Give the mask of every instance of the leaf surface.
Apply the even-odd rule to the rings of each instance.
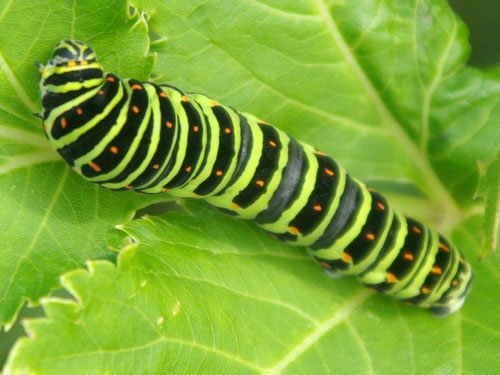
[[[320,373],[399,374],[402,368],[410,374],[490,374],[499,368],[500,277],[498,252],[477,265],[482,233],[489,244],[494,238],[494,211],[489,204],[499,194],[494,169],[481,175],[476,162],[494,160],[500,153],[499,72],[467,68],[467,30],[443,1],[357,0],[344,1],[230,0],[135,0],[131,3],[143,12],[130,15],[127,1],[46,1],[0,0],[0,239],[0,323],[12,323],[24,297],[34,302],[58,286],[58,276],[91,260],[88,271],[79,270],[64,274],[63,284],[78,300],[45,299],[43,305],[49,318],[26,322],[30,338],[21,339],[11,352],[5,373],[147,373],[240,373],[285,374]],[[352,278],[328,280],[300,248],[286,246],[266,237],[253,226],[212,212],[199,203],[187,204],[190,215],[176,213],[129,222],[136,209],[158,199],[97,189],[70,171],[46,145],[40,123],[30,114],[39,110],[38,73],[32,61],[46,62],[56,41],[71,36],[93,45],[105,69],[126,78],[147,79],[152,70],[154,81],[175,84],[184,90],[206,93],[221,102],[252,113],[335,157],[357,177],[385,193],[394,205],[449,234],[475,268],[474,286],[462,311],[444,320],[436,320],[425,311],[403,306],[389,298],[371,295]],[[105,246],[121,247],[123,237],[111,229],[119,223],[134,241],[122,249],[116,267],[101,258],[113,260],[116,254]],[[486,198],[473,200],[479,182]]]
[[[123,230],[129,234],[131,242],[120,254],[117,267],[106,261],[89,262],[88,270],[77,270],[64,275],[62,284],[74,295],[76,301],[50,298],[42,302],[49,319],[32,320],[25,324],[31,339],[20,339],[12,354],[5,374],[13,374],[22,370],[39,374],[86,373],[267,374],[400,374],[403,367],[408,374],[493,374],[500,364],[498,349],[498,291],[491,291],[483,276],[474,285],[474,291],[462,311],[445,319],[436,319],[423,309],[405,306],[388,297],[377,295],[364,288],[352,277],[332,280],[326,277],[302,249],[283,245],[266,236],[251,224],[224,217],[210,209],[195,204],[186,206],[192,215],[173,213],[158,217],[146,217],[124,226]],[[475,270],[486,276],[499,275],[489,257]],[[481,303],[496,307],[488,311],[481,307]]]
[[[496,251],[499,245],[500,229],[500,161],[498,158],[488,163],[480,163],[482,174],[484,175],[477,193],[485,199],[486,206],[483,224],[483,240],[481,248],[480,259],[485,257]]]

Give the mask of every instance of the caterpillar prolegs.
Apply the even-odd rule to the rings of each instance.
[[[253,220],[265,230],[280,239],[294,245],[306,246],[314,259],[331,273],[357,275],[364,284],[382,293],[391,294],[405,303],[430,308],[436,315],[446,315],[460,308],[470,288],[472,276],[471,267],[463,258],[459,250],[436,232],[392,209],[382,196],[348,174],[345,169],[325,154],[249,114],[242,113],[200,94],[187,94],[175,87],[128,79],[123,80],[110,73],[104,73],[93,49],[77,40],[63,40],[56,47],[46,66],[40,65],[43,128],[50,144],[74,170],[88,180],[112,190],[134,190],[146,193],[166,193],[178,197],[201,198],[231,215]]]

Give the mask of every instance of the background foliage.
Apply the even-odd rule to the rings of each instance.
[[[171,373],[283,374],[322,373],[398,374],[402,371],[415,374],[494,374],[500,366],[499,254],[495,254],[477,264],[481,243],[485,253],[496,246],[499,190],[498,182],[500,77],[496,71],[465,67],[469,52],[467,29],[443,1],[406,0],[336,1],[235,0],[185,1],[134,0],[130,10],[127,1],[54,1],[0,0],[0,249],[0,324],[9,329],[24,301],[42,304],[45,318],[25,321],[28,336],[13,344],[7,333],[0,334],[7,361],[4,374]],[[242,110],[251,112],[334,156],[356,176],[385,193],[396,206],[450,234],[472,264],[476,275],[472,292],[461,312],[440,321],[428,313],[367,292],[352,278],[328,280],[300,248],[292,248],[264,236],[254,225],[224,217],[196,201],[161,216],[131,219],[137,209],[165,198],[112,193],[89,185],[65,166],[46,144],[39,122],[30,114],[39,111],[38,73],[32,61],[46,62],[55,43],[65,37],[76,37],[94,46],[105,68],[124,77],[149,78],[178,85],[185,90],[202,92]],[[61,284],[65,291],[43,299]],[[487,63],[475,56],[478,65]]]

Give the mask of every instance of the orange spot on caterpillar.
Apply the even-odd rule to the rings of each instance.
[[[113,76],[109,76],[105,79],[110,82],[115,82],[115,78]]]
[[[219,104],[215,101],[212,100],[210,103],[210,106],[215,107],[213,106],[218,106]]]
[[[101,167],[95,163],[94,162],[90,162],[89,165],[95,172],[101,172]]]
[[[199,131],[199,127],[198,126],[194,126],[193,129],[194,132],[198,132]]]
[[[369,187],[369,188],[366,189],[371,192],[375,192],[375,190],[374,189]]]
[[[63,129],[66,128],[67,124],[67,122],[65,118],[63,116],[60,121],[60,124]]]
[[[367,234],[366,232],[365,238],[371,241],[375,239],[375,235],[373,233],[369,232]]]
[[[131,189],[134,187],[131,185],[127,185],[125,188],[130,190]]]
[[[142,86],[138,84],[135,84],[131,86],[131,89],[134,90],[142,90]]]
[[[84,60],[80,62],[80,65],[88,65],[88,61]]]
[[[98,94],[101,95],[105,94],[104,93],[104,91],[103,90],[99,90]]]
[[[132,111],[137,114],[139,113],[139,109],[138,107],[134,105],[133,107],[132,105]]]
[[[187,96],[183,95],[181,99],[183,102],[188,102],[189,100]]]
[[[412,254],[408,252],[404,252],[403,254],[403,258],[407,260],[411,260],[410,261],[414,259],[413,254]]]
[[[77,107],[76,112],[78,115],[82,115],[83,114],[83,110],[80,108],[78,108]]]
[[[430,291],[430,289],[424,285],[425,286],[422,286],[420,290],[422,294],[428,294]]]
[[[269,124],[264,121],[260,120],[259,122],[258,120],[258,124],[263,125],[267,125]]]
[[[457,286],[458,284],[458,282],[455,278],[451,283],[452,286]]]
[[[431,270],[431,273],[439,275],[443,272],[442,271],[441,267],[437,266],[433,266]]]
[[[160,169],[159,168],[159,164],[157,163],[153,165],[152,168],[156,170]]]
[[[110,152],[114,154],[117,154],[118,152],[118,148],[115,146],[111,146],[110,148]]]
[[[321,261],[320,263],[324,268],[328,268],[331,269],[331,265],[325,261]]]
[[[277,145],[275,142],[271,140],[270,142],[269,140],[269,145],[273,147],[276,147]]]
[[[217,170],[215,174],[217,175],[215,176],[221,176],[223,173],[223,171],[219,170]]]
[[[191,166],[187,166],[185,169],[187,173],[188,172],[189,173],[192,169],[192,167]]]
[[[413,233],[414,232],[418,234],[420,234],[422,232],[421,229],[416,226],[412,226]]]
[[[449,247],[443,243],[440,243],[440,244],[439,248],[444,251],[447,252],[449,251]]]
[[[320,205],[314,205],[313,208],[314,211],[318,211],[318,212],[322,210],[322,206]]]
[[[167,121],[166,120],[166,124],[167,128],[172,128],[173,126],[173,124],[171,122]]]
[[[325,156],[327,155],[323,152],[319,151],[315,151],[314,153],[319,156]]]
[[[70,61],[67,63],[67,67],[73,67],[77,65],[76,62],[77,61]]]
[[[230,134],[231,133],[231,129],[229,128],[225,128],[224,130],[226,134]]]
[[[398,280],[395,275],[389,272],[386,272],[386,283],[394,283],[398,281]]]
[[[238,204],[234,203],[232,203],[232,208],[237,209],[241,208],[240,207]]]
[[[168,190],[168,188],[164,187],[160,190],[163,192],[167,192]]]
[[[335,173],[331,170],[327,168],[324,168],[324,172],[329,176],[333,176],[334,174]]]
[[[162,91],[162,92],[159,93],[159,96],[163,98],[166,98],[167,97],[166,93]]]
[[[345,252],[344,252],[341,257],[342,261],[346,262],[347,263],[351,263],[353,259],[351,255]]]
[[[43,77],[46,73],[46,68],[43,68],[41,71],[41,74]]]
[[[291,226],[289,227],[289,231],[291,234],[298,235],[300,233],[298,229],[299,228],[293,227],[295,226]]]
[[[255,182],[258,186],[263,187],[264,185],[264,181],[262,180],[258,180]]]
[[[43,127],[46,133],[48,132],[48,127],[46,123],[43,123]]]
[[[377,205],[377,208],[381,210],[385,210],[385,204],[384,206],[381,202],[377,202],[376,207]]]

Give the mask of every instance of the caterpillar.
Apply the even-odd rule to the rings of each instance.
[[[458,249],[435,231],[393,209],[382,195],[364,185],[327,155],[249,114],[239,112],[202,94],[188,94],[173,86],[120,78],[113,74],[104,72],[93,49],[84,43],[74,40],[63,40],[56,45],[52,57],[45,66],[39,63],[43,129],[51,145],[70,166],[87,180],[112,190],[132,190],[150,194],[165,193],[175,197],[206,199],[208,203],[231,215],[252,220],[277,239],[299,246],[305,246],[313,258],[331,275],[356,275],[364,285],[381,293],[389,294],[407,304],[428,308],[437,316],[448,315],[461,307],[469,291],[472,278],[471,268]]]

